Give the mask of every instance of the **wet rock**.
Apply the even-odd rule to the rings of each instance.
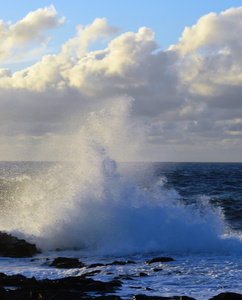
[[[106,264],[105,266],[118,265],[134,264],[136,263],[133,261],[114,261],[114,262]]]
[[[4,299],[6,295],[6,291],[1,285],[0,287],[0,299]]]
[[[185,296],[179,296],[167,297],[153,296],[149,296],[141,294],[135,296],[134,295],[133,300],[195,300],[197,299]]]
[[[158,258],[153,258],[152,260],[144,262],[147,264],[150,264],[160,262],[167,262],[174,261],[174,259],[170,257],[156,257]]]
[[[140,272],[139,275],[139,277],[144,277],[149,275],[143,272]]]
[[[27,242],[23,239],[19,239],[11,235],[6,233],[0,232],[0,256],[17,258],[26,257],[31,257],[37,253],[38,253],[37,249],[35,244],[31,244]]]
[[[153,272],[158,272],[164,270],[161,268],[155,268],[154,267]]]
[[[136,264],[136,262],[128,260],[127,262],[126,260],[126,264]]]
[[[0,273],[0,286],[14,286],[12,287],[24,286],[28,284],[30,284],[32,285],[36,283],[37,282],[35,278],[35,277],[30,278],[26,278],[26,277],[20,274],[14,275],[12,275],[8,276],[3,273]]]
[[[68,269],[75,268],[81,268],[85,266],[85,265],[76,258],[58,257],[59,258],[55,258],[53,262],[48,265],[54,267],[59,268],[64,268]]]
[[[220,293],[219,295],[215,296],[214,297],[209,299],[210,300],[242,300],[242,294],[233,293],[229,292],[225,293]]]
[[[123,299],[119,296],[112,295],[108,295],[106,296],[102,296],[94,297],[96,298],[95,299],[102,300],[121,300]],[[92,299],[94,299],[95,298],[91,298]]]
[[[85,293],[92,292],[99,293],[104,299],[105,293],[114,293],[121,286],[121,282],[118,280],[113,280],[108,282],[96,281],[92,279],[83,276],[73,277],[69,277],[53,280],[46,279],[42,280],[37,280],[34,278],[29,279],[22,275],[18,275],[8,276],[0,272],[0,300],[11,299],[25,300],[28,299],[56,299],[60,300],[79,299],[95,299],[90,297]],[[121,299],[117,297],[113,298],[110,297],[106,299]],[[11,289],[7,288],[11,286]]]

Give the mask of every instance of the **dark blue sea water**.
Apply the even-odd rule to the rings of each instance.
[[[154,165],[156,169],[155,176],[165,176],[166,180],[165,188],[175,188],[181,197],[183,202],[187,204],[193,203],[197,201],[198,197],[202,196],[206,196],[208,200],[213,206],[220,207],[224,212],[226,221],[230,227],[236,230],[242,230],[242,163],[158,163]]]
[[[150,275],[146,278],[135,278],[133,285],[140,286],[140,290],[131,289],[129,282],[124,282],[120,295],[126,299],[131,299],[134,294],[141,293],[164,296],[185,295],[204,300],[223,291],[241,292],[242,233],[242,163],[116,163],[106,156],[80,164],[75,163],[21,162],[0,162],[0,231],[8,232],[34,243],[42,250],[37,262],[32,263],[27,259],[16,259],[0,258],[1,271],[10,274],[18,273],[39,278],[55,278],[81,274],[86,270],[54,270],[42,265],[46,258],[59,256],[55,249],[63,249],[62,256],[76,256],[87,263],[107,261],[117,258],[124,260],[132,259],[136,261],[136,265],[110,267],[102,270],[96,278],[101,280],[110,279],[120,274],[133,275],[143,271]],[[172,264],[162,264],[155,266],[162,268],[165,272],[154,273],[149,266],[144,265],[144,261],[159,255],[171,255],[177,260]],[[147,286],[153,290],[147,291]]]

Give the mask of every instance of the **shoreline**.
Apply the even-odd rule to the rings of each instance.
[[[69,270],[73,269],[81,271],[81,275],[77,275],[65,276],[61,278],[48,279],[48,275],[45,279],[36,279],[34,276],[30,278],[21,274],[9,275],[0,272],[0,300],[15,299],[21,300],[32,299],[54,299],[59,300],[92,299],[127,300],[125,299],[142,300],[199,300],[201,299],[183,295],[177,295],[166,297],[158,294],[149,284],[149,279],[143,287],[138,286],[140,278],[148,279],[151,274],[158,274],[163,271],[163,265],[166,264],[172,265],[175,260],[171,257],[154,257],[148,260],[137,263],[146,265],[148,269],[125,274],[121,272],[119,268],[126,265],[135,266],[136,262],[131,260],[123,261],[116,260],[111,262],[102,263],[98,262],[85,264],[77,258],[67,257],[47,258],[41,265],[49,268]],[[15,237],[11,235],[0,231],[0,257],[8,257],[12,259],[19,258],[32,258],[29,263],[33,263],[37,260],[36,255],[41,253],[34,244],[30,244],[24,240]],[[205,299],[206,300],[242,300],[242,295],[237,293],[229,292],[219,293],[215,296]],[[102,271],[108,274],[110,265],[116,269],[115,273],[110,273],[109,281],[103,280],[92,279]],[[127,285],[129,291],[127,296],[123,291],[121,296],[118,294],[121,289],[127,289]],[[145,294],[146,291],[150,295],[154,291],[154,296]]]
[[[94,280],[85,275],[73,277],[71,276],[59,279],[51,280],[49,279],[37,280],[33,277],[27,278],[21,274],[8,276],[3,273],[0,273],[0,300],[16,299],[20,300],[33,299],[54,300],[52,299],[65,300],[71,300],[84,299],[89,300],[93,299],[106,300],[122,300],[126,299],[141,300],[200,300],[195,298],[183,295],[167,297],[159,296],[151,296],[143,294],[135,294],[121,297],[115,293],[122,287],[122,281],[119,279],[114,279],[110,281],[100,281]],[[225,293],[221,293],[207,300],[242,300],[242,294],[227,292]],[[137,287],[136,291],[138,291]]]
[[[113,261],[109,263],[94,263],[87,265],[75,258],[65,257],[56,257],[58,258],[47,259],[43,266],[48,266],[49,268],[70,270],[72,269],[85,271],[82,275],[76,276],[66,276],[61,278],[51,279],[46,278],[37,280],[34,276],[30,278],[20,274],[8,275],[0,272],[0,300],[14,299],[23,300],[30,299],[49,300],[53,299],[60,300],[71,300],[84,299],[89,300],[93,299],[106,300],[125,300],[129,299],[136,300],[199,300],[199,298],[183,295],[166,296],[158,295],[149,285],[149,279],[145,288],[148,294],[150,294],[154,291],[154,295],[147,295],[141,287],[137,285],[137,278],[150,278],[148,272],[140,272],[136,274],[123,275],[122,272],[113,275],[111,281],[92,279],[101,272],[100,268],[108,271],[110,266],[115,267],[118,271],[120,267],[127,265],[135,265],[136,261]],[[142,262],[154,272],[158,273],[164,270],[159,267],[163,264],[171,264],[177,261],[170,257],[153,257],[155,258]],[[242,300],[242,294],[229,292],[221,293],[209,298],[206,300]],[[130,290],[119,295],[119,293],[128,281]],[[35,257],[30,261],[34,263]]]

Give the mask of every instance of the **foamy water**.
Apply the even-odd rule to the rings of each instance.
[[[240,238],[227,235],[223,214],[219,208],[212,207],[205,198],[199,198],[196,204],[185,205],[180,202],[178,193],[173,189],[162,189],[163,183],[161,179],[150,186],[143,187],[135,183],[130,176],[120,172],[115,162],[108,157],[102,149],[100,154],[99,148],[96,152],[99,156],[94,163],[92,160],[85,173],[74,163],[55,164],[34,178],[21,177],[16,180],[22,182],[21,192],[16,199],[2,207],[1,229],[14,234],[37,244],[40,249],[49,250],[59,248],[87,248],[92,251],[99,251],[99,253],[128,254],[137,252],[168,251],[172,253],[187,252],[237,252],[241,250]]]
[[[236,232],[230,229],[224,215],[223,207],[212,205],[209,197],[205,195],[197,196],[195,202],[185,204],[179,192],[173,187],[166,187],[167,180],[166,176],[157,176],[154,171],[154,164],[136,166],[132,164],[123,165],[118,163],[115,154],[119,149],[119,155],[127,150],[116,144],[120,137],[126,146],[136,131],[139,140],[139,129],[129,121],[130,99],[120,97],[115,106],[91,113],[77,129],[67,136],[61,152],[62,162],[46,164],[28,173],[23,163],[11,174],[11,165],[1,171],[1,189],[7,188],[1,199],[0,231],[5,231],[34,243],[42,250],[42,254],[38,255],[35,260],[0,258],[1,272],[8,274],[20,273],[28,277],[45,278],[56,278],[83,274],[87,269],[59,270],[45,265],[46,259],[61,255],[55,249],[62,248],[61,256],[74,256],[88,264],[96,262],[109,262],[115,259],[126,260],[131,259],[136,261],[135,265],[103,267],[95,279],[109,280],[120,274],[134,276],[134,284],[125,279],[119,294],[128,298],[132,294],[143,293],[166,296],[181,295],[193,296],[198,299],[206,299],[210,296],[225,291],[241,292],[241,254],[242,248],[241,231]],[[174,256],[176,261],[156,266],[164,270],[161,272],[154,272],[153,267],[144,264],[146,259],[162,255]],[[149,276],[142,278],[137,275],[141,272],[146,272]],[[135,290],[132,285],[141,287]],[[152,291],[146,291],[147,286]],[[74,247],[79,250],[73,252]]]
[[[220,293],[227,292],[232,292],[241,293],[241,255],[187,254],[174,255],[175,261],[166,263],[158,263],[150,265],[143,263],[152,257],[155,253],[144,255],[141,254],[120,256],[93,256],[89,253],[85,253],[78,251],[66,251],[61,253],[53,252],[47,252],[36,256],[35,260],[31,261],[29,258],[23,259],[18,259],[0,258],[1,271],[6,274],[10,275],[15,274],[22,274],[30,278],[34,276],[38,279],[42,279],[46,278],[53,279],[71,276],[78,276],[96,270],[101,272],[92,278],[96,280],[107,281],[111,280],[117,276],[122,276],[122,288],[115,293],[125,299],[130,299],[135,295],[140,293],[155,296],[179,296],[184,295],[192,297],[199,300],[206,300]],[[88,266],[92,263],[109,263],[115,260],[126,261],[128,258],[136,262],[136,264],[129,264],[122,266],[108,266],[89,269],[85,267],[81,269],[57,269],[46,265],[46,258],[51,260],[59,255],[69,257],[77,257]],[[140,272],[147,274],[149,276],[140,277]],[[163,270],[154,272],[155,268]]]

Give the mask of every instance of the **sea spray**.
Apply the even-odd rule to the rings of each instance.
[[[120,168],[116,158],[125,156],[125,151],[131,151],[127,142],[136,141],[131,145],[138,145],[135,133],[136,128],[129,119],[131,100],[125,97],[116,99],[114,104],[95,112],[90,113],[83,123],[66,136],[65,143],[61,149],[62,161],[44,167],[31,176],[23,175],[13,179],[18,183],[19,187],[15,194],[1,208],[0,230],[9,232],[35,243],[43,250],[59,248],[63,249],[72,248],[87,249],[101,253],[110,253],[114,254],[139,252],[162,251],[173,253],[182,252],[221,252],[241,249],[241,243],[234,238],[222,238],[225,232],[224,219],[220,210],[213,208],[202,198],[197,200],[200,205],[186,205],[181,202],[179,194],[174,189],[165,187],[166,178],[164,176],[156,178],[152,173],[154,171],[152,163],[147,168],[130,171],[131,164],[125,169]]]
[[[134,122],[129,121],[130,112],[133,99],[124,95],[113,99],[107,99],[106,104],[97,110],[71,121],[71,132],[65,132],[59,145],[56,156],[60,161],[40,171],[32,177],[20,176],[13,179],[17,183],[16,193],[7,199],[6,204],[1,207],[2,213],[1,224],[2,230],[13,231],[18,235],[27,236],[42,247],[72,247],[73,243],[79,247],[96,244],[92,231],[96,223],[90,223],[89,219],[102,219],[102,213],[98,214],[98,204],[108,200],[109,196],[103,194],[108,193],[107,184],[115,186],[119,176],[116,170],[116,162],[108,157],[111,155],[120,158],[128,157],[134,150],[140,132]],[[99,230],[102,223],[97,222]],[[89,230],[83,229],[87,227],[89,223]]]

